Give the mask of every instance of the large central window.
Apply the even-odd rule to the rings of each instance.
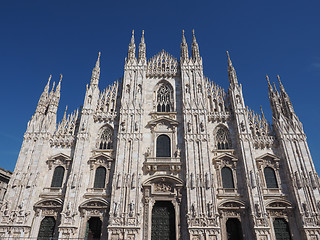
[[[171,143],[170,138],[166,135],[162,134],[157,138],[156,151],[156,157],[171,157]]]
[[[169,112],[173,111],[173,100],[172,102],[173,95],[173,91],[170,85],[168,84],[162,84],[157,91],[157,112]]]

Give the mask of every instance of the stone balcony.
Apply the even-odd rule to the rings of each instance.
[[[64,194],[63,192],[63,188],[61,187],[46,187],[45,189],[44,187],[42,194],[41,192],[40,197],[47,198],[63,198]]]
[[[87,187],[86,192],[84,195],[85,198],[93,198],[98,197],[105,198],[110,197],[110,194],[107,193],[107,189],[105,188],[88,188]]]
[[[146,172],[166,171],[175,172],[180,172],[181,170],[181,161],[180,157],[176,158],[166,157],[147,157],[144,163],[144,167]]]

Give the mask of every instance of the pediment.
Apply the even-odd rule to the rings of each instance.
[[[158,175],[160,176],[155,176],[148,179],[142,184],[144,185],[148,185],[162,183],[167,183],[175,185],[181,185],[182,187],[183,181],[181,179],[173,176],[167,175],[161,175],[163,176]]]
[[[71,159],[69,156],[63,153],[60,153],[56,154],[50,157],[49,160],[63,159],[65,161],[70,161]]]
[[[159,124],[170,126],[176,126],[180,123],[178,121],[164,116],[163,116],[161,117],[160,117],[156,119],[154,119],[148,122],[148,125],[153,127]]]
[[[63,201],[61,199],[51,198],[49,199],[44,199],[37,202],[34,206],[34,208],[62,208],[63,204]]]
[[[266,153],[256,158],[258,160],[271,160],[271,159],[275,161],[280,161],[280,159],[275,155],[270,153]]]
[[[223,201],[220,203],[218,208],[222,208],[233,209],[245,208],[245,203],[242,201],[235,199],[229,199],[231,200],[227,200]]]
[[[94,198],[89,200],[88,200],[82,203],[82,205],[81,203],[79,207],[80,209],[82,208],[91,209],[104,208],[108,208],[109,206],[109,202],[107,200],[100,198]]]
[[[215,157],[214,156],[214,160],[213,158],[214,162],[217,162],[225,160],[232,161],[233,161],[233,162],[238,160],[235,155],[225,152],[227,153],[223,153]]]
[[[109,154],[102,152],[100,152],[96,154],[91,157],[89,161],[103,160],[106,161],[113,161],[113,159]]]
[[[266,203],[266,208],[269,209],[279,209],[292,208],[292,203],[286,200],[280,199],[273,199]]]

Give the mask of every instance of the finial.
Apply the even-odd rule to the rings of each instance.
[[[231,68],[232,65],[232,62],[230,58],[229,52],[227,51],[226,51],[228,60],[228,64]]]
[[[141,42],[144,43],[144,30],[142,30],[142,33]]]
[[[60,76],[59,85],[62,80],[63,76],[60,72]]]
[[[265,119],[264,112],[263,113],[262,105],[260,105],[261,114],[263,119]]]
[[[196,42],[195,32],[193,28],[192,32],[193,34],[193,41]]]
[[[66,115],[68,107],[67,104],[66,106],[63,118],[65,120],[66,119]]]
[[[50,74],[49,76],[48,83],[51,81],[52,75]]]
[[[134,30],[132,30],[131,44],[134,44]]]
[[[100,67],[100,59],[101,53],[99,50],[98,55],[98,56],[95,67],[98,68]]]
[[[268,86],[271,86],[268,75],[266,73],[266,79],[268,83]]]
[[[280,87],[283,87],[281,80],[279,75],[277,75],[277,77]]]
[[[182,43],[185,44],[186,42],[185,35],[184,34],[184,30],[182,30]]]

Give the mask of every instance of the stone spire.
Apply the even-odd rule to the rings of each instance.
[[[90,85],[98,85],[99,81],[100,73],[100,61],[101,51],[100,53],[99,51],[98,56],[95,66],[92,71],[91,81]]]
[[[272,87],[272,86],[269,79],[268,75],[266,75],[267,83],[268,81],[269,99],[270,103],[273,117],[278,118],[279,118],[279,116],[282,112],[280,103],[279,94],[277,91],[276,86]]]
[[[281,98],[283,105],[286,111],[289,118],[291,118],[293,114],[295,114],[291,101],[287,93],[286,92],[284,87],[280,79],[280,76],[278,75],[277,74],[277,78],[279,82]]]
[[[182,36],[181,51],[181,59],[184,60],[189,59],[188,48],[184,33],[184,30],[182,30]]]
[[[64,75],[60,74],[60,79],[55,91],[55,96],[56,98],[60,98],[61,83],[63,76]]]
[[[138,55],[139,62],[147,60],[146,59],[146,46],[144,36],[144,30],[142,30],[141,43],[140,41],[139,48],[139,57]]]
[[[193,34],[192,50],[192,59],[195,60],[200,60],[200,55],[199,48],[198,44],[196,40],[194,29],[192,30]]]
[[[53,75],[50,75],[47,83],[39,99],[38,104],[36,110],[36,112],[40,112],[43,107],[45,107],[49,94],[50,83],[52,76]]]
[[[136,51],[134,36],[134,30],[132,30],[132,34],[131,41],[129,45],[128,54],[128,60],[134,59],[136,58],[135,55],[135,49]]]
[[[235,69],[232,64],[229,54],[228,50],[227,52],[228,64],[228,71],[230,85],[232,86],[233,89],[237,84],[238,86],[238,82],[236,73]]]

